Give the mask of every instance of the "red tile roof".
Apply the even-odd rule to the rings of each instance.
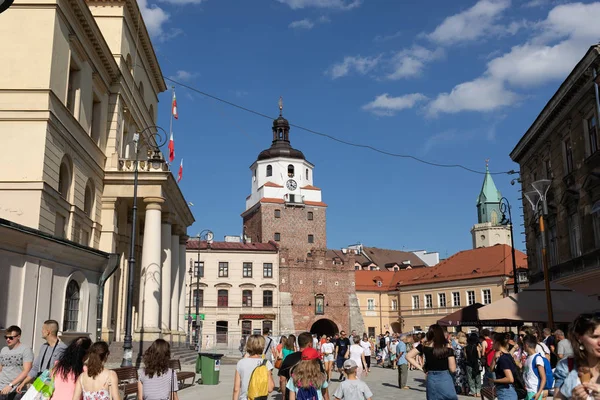
[[[211,243],[210,248],[212,250],[239,251],[258,251],[273,252],[278,250],[278,246],[272,241],[265,243],[248,243],[226,242],[215,242]],[[198,240],[187,240],[186,249],[191,250],[198,250],[199,246]],[[205,241],[200,241],[200,250],[208,250],[208,243]]]
[[[305,205],[314,206],[319,206],[326,207],[327,205],[327,204],[323,202],[305,201],[304,202]]]
[[[270,187],[283,188],[283,186],[269,181],[267,182],[262,186],[261,187],[265,186]]]
[[[311,185],[307,185],[303,187],[301,187],[301,189],[314,190],[321,190],[321,189]]]
[[[260,201],[262,203],[269,203],[284,204],[284,199],[276,198],[261,198]]]
[[[361,270],[355,271],[355,287],[356,291],[381,291],[385,292],[389,291],[396,290],[399,282],[409,280],[418,275],[424,273],[425,266],[424,268],[416,268],[407,270],[393,271],[382,270],[380,271],[373,271]],[[383,282],[381,287],[377,286],[377,281]]]

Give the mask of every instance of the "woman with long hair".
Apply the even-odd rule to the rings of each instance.
[[[115,372],[104,367],[110,353],[108,343],[101,341],[93,344],[88,351],[87,360],[87,370],[84,370],[78,377],[73,395],[72,400],[115,400],[119,399],[118,378]]]
[[[279,344],[276,347],[275,351],[277,358],[278,359],[282,359],[283,361],[283,356],[282,351],[285,344],[287,340],[287,337],[283,335],[280,338]]]
[[[157,339],[152,344],[145,352],[143,356],[144,368],[140,368],[138,372],[139,379],[138,382],[138,400],[163,400],[167,399],[174,400],[178,400],[178,382],[174,371],[169,366],[169,361],[171,356],[169,343],[162,339]],[[173,398],[169,398],[173,392]]]
[[[572,326],[569,334],[573,349],[574,355],[574,359],[570,361],[572,366],[559,391],[555,395],[556,399],[596,400],[600,399],[600,313],[593,314],[582,314],[575,319]],[[557,369],[564,362],[561,360],[558,364]]]
[[[409,351],[406,357],[407,361],[417,369],[427,373],[426,388],[426,396],[427,400],[457,400],[457,396],[453,380],[452,375],[456,370],[456,362],[453,350],[449,347],[442,327],[437,324],[430,326],[426,336],[426,342],[417,346]],[[425,359],[424,366],[420,366],[416,359],[417,355],[423,355]]]
[[[327,342],[321,345],[321,350],[324,364],[325,372],[327,376],[328,382],[331,378],[332,367],[335,360],[334,355],[335,347],[331,337]]]
[[[466,374],[470,395],[476,397],[480,397],[480,394],[482,385],[481,372],[482,368],[481,367],[482,347],[479,341],[479,335],[476,333],[471,333],[468,338],[466,347],[463,350],[465,356]]]
[[[282,352],[283,357],[281,358],[284,360],[290,354],[295,352],[296,340],[296,339],[295,335],[291,334],[292,335],[289,335],[283,347]]]
[[[252,335],[247,339],[246,347],[247,357],[241,359],[236,366],[236,371],[234,379],[233,395],[232,400],[247,400],[247,394],[251,376],[254,369],[263,363],[263,352],[266,344],[265,337],[261,335]],[[273,379],[271,372],[269,375],[268,389],[269,393],[273,391],[275,385]],[[266,361],[266,365],[270,372],[274,366],[268,361]]]
[[[52,398],[56,400],[72,400],[76,385],[76,381],[86,367],[84,366],[85,358],[93,342],[87,337],[78,337],[72,341],[60,358],[55,364],[52,373],[54,380],[54,390]]]
[[[359,344],[364,350],[364,356],[366,364],[365,368],[367,372],[370,372],[371,360],[372,349],[371,344],[366,333],[364,333],[362,339]]]
[[[464,394],[468,389],[466,371],[466,360],[464,350],[467,344],[467,335],[461,331],[456,334],[455,339],[456,345],[455,343],[454,351],[456,363],[456,370],[454,375],[455,379],[455,386],[460,394]]]
[[[289,389],[289,400],[296,400],[296,394],[301,388],[308,389],[312,386],[316,389],[318,396],[318,400],[329,400],[328,390],[327,392],[328,384],[327,377],[321,370],[318,352],[311,347],[307,347],[302,351],[301,360],[294,368],[293,373],[287,384],[287,389]]]
[[[495,386],[482,388],[482,398],[494,399],[496,396],[498,400],[518,400],[517,393],[514,386],[515,377],[520,373],[514,360],[512,355],[508,351],[508,346],[509,336],[505,333],[497,332],[493,334],[493,350],[492,362],[490,368],[494,373],[495,378],[488,379]]]

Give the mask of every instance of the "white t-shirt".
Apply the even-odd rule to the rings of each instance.
[[[534,371],[534,367],[536,370],[538,365],[544,367],[543,355],[539,355],[539,357],[537,352],[536,354],[528,356],[525,362],[524,369],[524,378],[526,389],[529,392],[537,393],[539,384],[539,380]],[[535,359],[535,366],[533,364]]]
[[[536,352],[545,357],[546,354],[550,354],[550,351],[546,344],[543,343],[543,342],[536,344]]]
[[[334,350],[334,344],[329,342],[328,342],[321,344],[321,352],[328,355],[331,354],[333,354]]]
[[[236,370],[240,376],[241,383],[240,388],[239,400],[247,400],[247,393],[250,380],[252,373],[254,369],[262,364],[263,360],[262,358],[249,358],[243,358],[237,363]],[[266,365],[270,372],[274,368],[271,362],[267,360]]]
[[[263,351],[263,355],[264,354],[266,359],[272,362],[273,360],[273,353],[272,351],[274,347],[275,349],[275,344],[272,338],[270,337],[266,337],[265,340],[265,347]]]
[[[364,355],[367,356],[371,356],[371,347],[370,342],[361,340],[360,342],[360,346],[364,349]]]
[[[355,361],[360,368],[362,365],[362,357],[361,357],[364,353],[365,351],[360,345],[354,344],[350,346],[350,356],[349,358]]]

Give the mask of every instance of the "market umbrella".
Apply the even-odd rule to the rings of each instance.
[[[442,326],[510,326],[515,324],[512,321],[500,320],[485,320],[481,318],[479,311],[484,305],[480,303],[474,303],[474,304],[467,306],[452,313],[437,321],[438,324]]]
[[[500,319],[525,322],[548,322],[548,318],[545,287],[544,282],[539,282],[525,289],[517,294],[512,294],[502,299],[480,308],[478,312],[481,319],[488,320]],[[571,323],[580,313],[600,311],[600,302],[596,299],[574,291],[557,283],[550,283],[550,287],[552,299],[554,321],[558,323]]]

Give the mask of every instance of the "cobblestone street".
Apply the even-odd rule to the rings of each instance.
[[[374,395],[373,399],[384,399],[388,400],[397,399],[425,399],[425,391],[423,374],[419,372],[409,372],[408,384],[411,388],[408,390],[400,390],[397,386],[397,371],[389,369],[373,368],[371,374],[365,379]],[[199,398],[207,398],[213,400],[227,400],[231,399],[235,369],[235,365],[222,365],[220,373],[220,381],[219,385],[196,385],[183,389],[179,393],[180,400],[195,400]],[[338,373],[332,375],[334,380],[331,382],[330,393],[331,399],[333,399],[333,394],[339,384],[337,381]],[[273,392],[268,400],[281,400],[282,396],[279,392]],[[466,399],[471,397],[459,396],[460,399]],[[276,387],[279,383],[276,379]]]

